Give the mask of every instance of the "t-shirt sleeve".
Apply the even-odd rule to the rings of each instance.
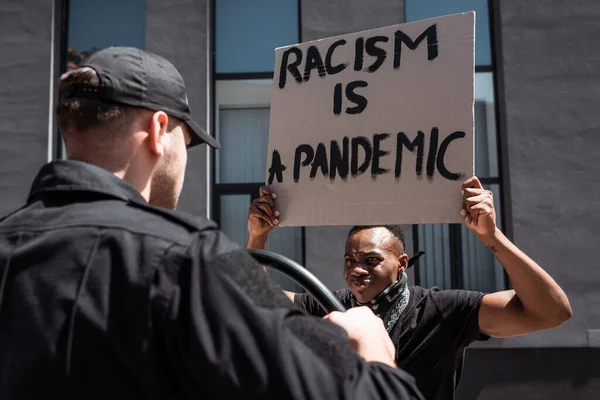
[[[204,261],[192,256],[183,260],[177,281],[173,289],[163,330],[166,352],[172,375],[187,398],[195,398],[311,399],[337,398],[342,399],[423,399],[412,377],[405,372],[377,363],[368,363],[353,353],[346,339],[346,348],[338,349],[346,356],[351,356],[344,365],[349,370],[341,374],[307,342],[299,340],[289,327],[290,321],[323,324],[336,331],[336,338],[346,335],[342,329],[328,322],[307,316],[292,308],[269,308],[257,306],[243,291],[222,273],[220,267],[207,266]],[[201,245],[191,248],[190,254],[202,254]]]
[[[489,336],[481,333],[479,327],[479,311],[484,294],[476,291],[458,290],[442,290],[435,293],[435,298],[441,313],[444,320],[445,329],[451,332],[453,339],[457,346],[461,347],[466,346],[475,341],[484,341],[489,339]]]
[[[311,315],[319,317],[324,317],[327,313],[316,300],[314,297],[307,293],[296,293],[294,296],[294,304],[298,307]],[[344,290],[339,290],[334,292],[335,297],[343,303],[344,303]]]

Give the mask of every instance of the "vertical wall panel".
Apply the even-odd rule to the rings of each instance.
[[[38,171],[48,160],[49,130],[49,111],[52,58],[51,57],[53,22],[53,2],[45,0],[2,0],[0,8],[0,122],[0,216],[24,204],[32,181]]]

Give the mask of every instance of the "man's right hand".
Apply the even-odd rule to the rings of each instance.
[[[275,208],[275,203],[276,195],[270,188],[263,186],[260,189],[260,196],[251,202],[249,209],[248,216],[248,224],[249,238],[247,248],[265,249],[269,232],[275,227],[279,225],[279,212]]]
[[[383,321],[379,318],[367,307],[354,307],[343,313],[339,312],[333,312],[325,316],[324,319],[336,324],[345,329],[348,335],[352,345],[359,355],[364,358],[367,362],[378,362],[397,367],[395,361],[395,348],[384,326]]]

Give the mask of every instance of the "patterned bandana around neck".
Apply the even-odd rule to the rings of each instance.
[[[377,296],[367,303],[363,304],[357,301],[353,294],[351,297],[352,307],[363,306],[368,306],[378,317],[382,318],[388,334],[399,319],[402,313],[407,306],[410,295],[407,283],[407,275],[404,271],[400,280],[393,283]]]

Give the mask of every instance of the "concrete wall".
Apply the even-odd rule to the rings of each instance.
[[[48,121],[50,96],[51,68],[53,61],[51,57],[53,22],[53,2],[45,0],[3,0],[0,9],[0,122],[0,215],[6,214],[24,203],[32,182],[40,167],[48,161],[49,125]]]
[[[505,341],[502,346],[588,346],[588,329],[600,329],[600,185],[597,180],[600,175],[600,127],[597,108],[600,97],[600,24],[600,3],[594,0],[576,1],[547,0],[543,2],[501,2],[501,32],[510,180],[512,199],[512,217],[514,238],[518,246],[540,263],[561,285],[569,296],[574,312],[573,318],[563,327],[548,332]]]
[[[194,118],[197,122],[206,128],[207,116],[207,72],[209,64],[207,57],[208,33],[208,0],[193,1],[185,0],[147,0],[146,49],[156,53],[166,58],[174,64],[183,76],[188,92],[188,97]],[[188,151],[188,162],[185,181],[178,209],[202,216],[207,216],[207,189],[210,178],[207,167],[207,146],[203,144]]]
[[[301,0],[301,41],[307,41],[391,25],[404,22],[404,0],[331,0],[327,1],[317,0]],[[306,264],[309,269],[330,288],[336,289],[345,287],[342,270],[343,262],[344,246],[349,227],[307,227],[306,232]]]

